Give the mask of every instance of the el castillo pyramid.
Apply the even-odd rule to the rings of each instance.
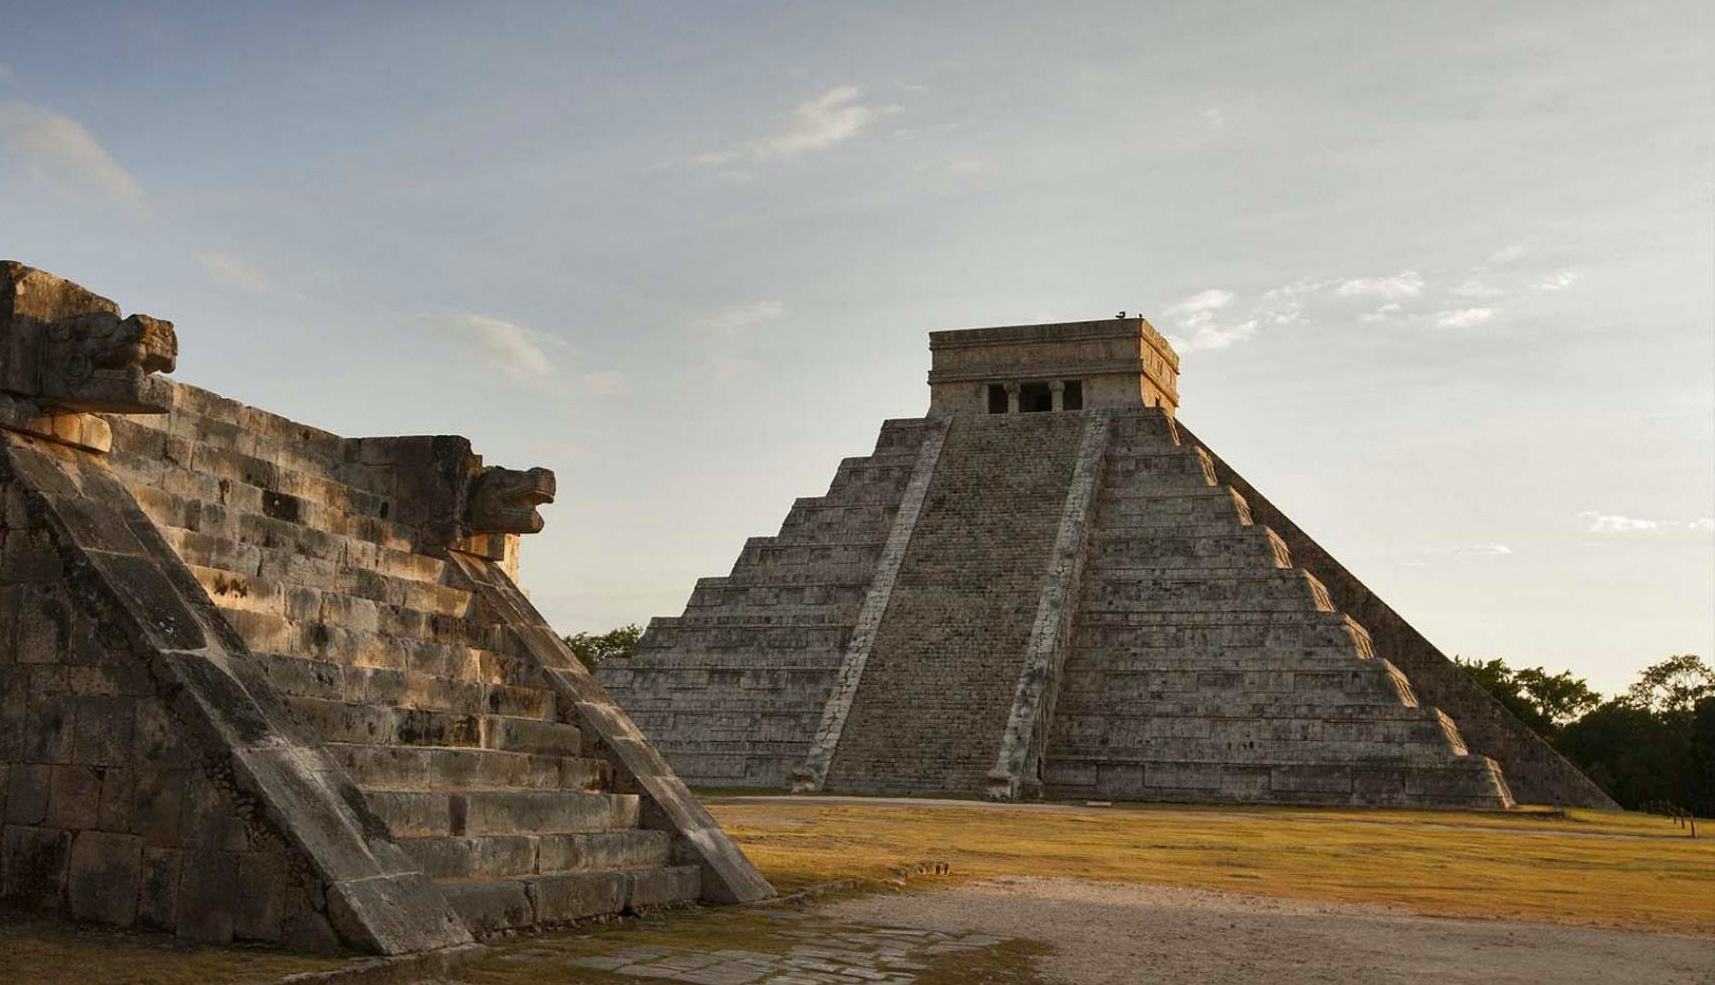
[[[1144,318],[1119,319],[931,333],[928,416],[884,422],[873,454],[841,462],[826,495],[796,500],[777,535],[749,539],[728,576],[700,579],[682,616],[652,620],[634,658],[605,665],[597,675],[685,779],[695,785],[842,792],[1218,802],[1504,808],[1515,802],[1613,807],[1596,786],[1503,708],[1188,430],[1178,412],[1178,357]]]
[[[490,467],[457,435],[345,438],[156,375],[174,369],[179,347],[171,324],[139,314],[123,318],[114,303],[42,271],[7,261],[0,268],[0,903],[84,920],[159,928],[202,941],[254,940],[397,953],[459,945],[481,936],[694,900],[749,901],[773,892],[514,584],[520,537],[543,526],[537,507],[553,499],[553,473]]]

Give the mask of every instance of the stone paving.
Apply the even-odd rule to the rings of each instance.
[[[937,957],[967,952],[1004,943],[1003,938],[974,933],[948,933],[902,926],[834,923],[805,914],[787,912],[770,914],[766,926],[754,927],[750,948],[715,946],[704,949],[656,944],[631,945],[606,953],[571,957],[568,966],[634,978],[721,985],[912,985]],[[512,953],[506,961],[528,961],[548,957],[556,952],[538,947]]]

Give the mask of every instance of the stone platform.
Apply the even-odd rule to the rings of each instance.
[[[113,303],[22,264],[0,265],[0,629],[0,899],[80,919],[154,927],[203,941],[251,940],[396,953],[456,945],[476,937],[695,900],[752,901],[773,892],[605,692],[566,649],[513,582],[521,536],[542,528],[537,507],[553,499],[552,473],[488,468],[458,436],[343,438],[156,375],[173,367],[177,343],[167,322],[119,314]]]

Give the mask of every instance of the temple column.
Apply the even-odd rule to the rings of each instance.
[[[1005,387],[1008,398],[1008,414],[1016,414],[1020,412],[1020,384],[1015,381],[1005,383]]]
[[[1055,380],[1050,382],[1051,394],[1051,410],[1055,412],[1059,412],[1064,410],[1064,396],[1065,384],[1063,380]]]

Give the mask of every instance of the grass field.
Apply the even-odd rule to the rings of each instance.
[[[785,799],[713,799],[708,805],[735,840],[781,890],[848,876],[885,881],[894,867],[932,860],[950,862],[954,878],[1006,875],[1039,875],[1197,887],[1275,896],[1395,905],[1426,914],[1521,919],[1715,937],[1715,838],[1692,839],[1667,819],[1644,815],[1572,810],[1493,813],[1133,806],[1098,809],[999,809],[983,806],[888,802],[809,802]]]
[[[1715,937],[1715,837],[1692,840],[1669,820],[1644,815],[1577,811],[1483,813],[1136,806],[1104,808],[990,806],[974,803],[711,798],[708,805],[738,843],[783,893],[837,879],[860,878],[885,886],[898,868],[934,861],[950,863],[952,880],[1004,875],[1040,875],[1218,889],[1258,895],[1396,905],[1420,913],[1466,917],[1496,917]],[[205,982],[267,982],[289,973],[338,968],[341,960],[258,949],[190,947],[161,936],[13,917],[0,917],[0,980],[57,985],[193,985]],[[688,942],[749,926],[744,913],[720,911],[614,926],[594,938],[645,940],[652,933]],[[485,966],[471,981],[544,981],[540,972]],[[909,880],[912,888],[937,885],[938,876]]]

